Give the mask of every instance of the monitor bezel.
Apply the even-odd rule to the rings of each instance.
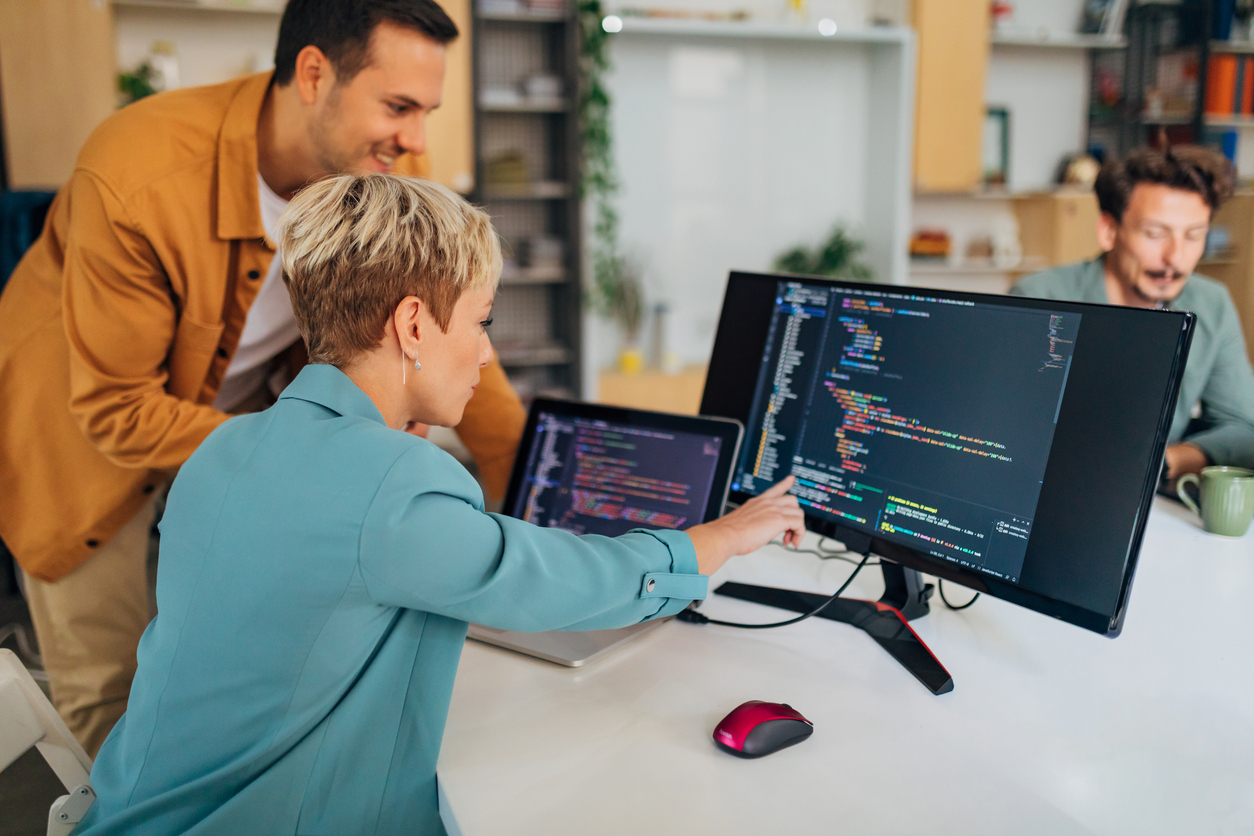
[[[644,410],[555,398],[535,398],[531,405],[501,511],[511,517],[524,483],[527,455],[541,413],[548,412],[565,417],[605,421],[636,428],[681,432],[718,437],[723,441],[712,479],[712,489],[701,519],[686,526],[681,530],[716,519],[722,515],[727,502],[733,468],[738,458],[744,430],[741,421],[730,417],[695,416]]]
[[[847,544],[854,544],[909,568],[951,581],[1113,638],[1121,631],[1147,518],[1158,485],[1161,465],[1147,466],[1140,488],[1140,500],[1124,560],[1124,569],[1114,612],[1097,612],[983,573],[943,561],[919,551],[807,512],[807,529]],[[770,311],[765,313],[760,334],[732,327],[726,314],[727,298],[725,294],[702,400],[701,414],[729,416],[748,425],[754,387],[765,344]],[[1168,312],[1183,317],[1169,385],[1157,425],[1152,462],[1162,462],[1196,320],[1192,313]],[[905,285],[882,285],[885,292],[915,293],[942,298],[1027,308],[1049,306],[1058,309],[1112,308],[1116,306],[914,287]],[[859,290],[868,289],[868,284],[800,274],[773,274],[731,271],[727,285],[742,281],[771,282],[772,293],[779,281],[793,281]],[[741,504],[754,495],[731,489],[728,501]],[[731,414],[734,403],[743,405],[742,414]],[[750,356],[757,361],[747,368],[745,363]]]

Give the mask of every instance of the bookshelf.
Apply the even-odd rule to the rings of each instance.
[[[480,0],[474,6],[474,80],[475,190],[470,197],[489,212],[508,252],[494,311],[492,335],[499,359],[516,390],[525,399],[538,395],[576,396],[580,393],[581,297],[581,218],[579,194],[580,163],[576,103],[578,93],[577,22],[569,2]],[[536,84],[546,89],[536,96]]]
[[[1127,46],[1127,40],[1124,36],[1111,37],[1100,35],[1077,34],[1063,35],[1048,33],[1043,36],[1035,36],[1023,34],[1007,34],[994,32],[990,36],[990,44],[995,48],[1020,47],[1028,47],[1046,49],[1075,50],[1113,50],[1122,49]]]
[[[1088,143],[1121,156],[1142,143],[1169,144],[1205,142],[1208,127],[1238,127],[1247,121],[1237,118],[1213,117],[1206,115],[1205,95],[1212,54],[1249,52],[1249,45],[1214,41],[1208,37],[1214,28],[1215,0],[1190,0],[1186,2],[1137,4],[1129,7],[1126,26],[1127,48],[1118,56],[1096,58],[1093,67],[1094,100],[1090,108]],[[1119,79],[1120,95],[1116,102],[1103,101],[1100,90],[1103,76]]]

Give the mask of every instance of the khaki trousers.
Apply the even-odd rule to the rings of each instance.
[[[160,490],[125,527],[78,568],[53,584],[25,576],[25,591],[49,682],[53,705],[89,756],[95,757],[108,734],[125,711],[131,684],[137,667],[136,652],[139,639],[154,614],[149,594],[148,566],[150,533]]]

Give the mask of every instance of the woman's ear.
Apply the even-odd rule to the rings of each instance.
[[[423,332],[421,314],[423,310],[423,303],[418,297],[408,296],[401,301],[394,311],[392,318],[401,350],[408,356],[415,353],[418,345],[421,341]]]

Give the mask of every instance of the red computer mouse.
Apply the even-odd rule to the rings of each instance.
[[[744,703],[731,711],[716,727],[712,737],[719,747],[739,757],[754,758],[763,756],[800,742],[809,737],[813,730],[813,724],[789,705],[754,700]]]

